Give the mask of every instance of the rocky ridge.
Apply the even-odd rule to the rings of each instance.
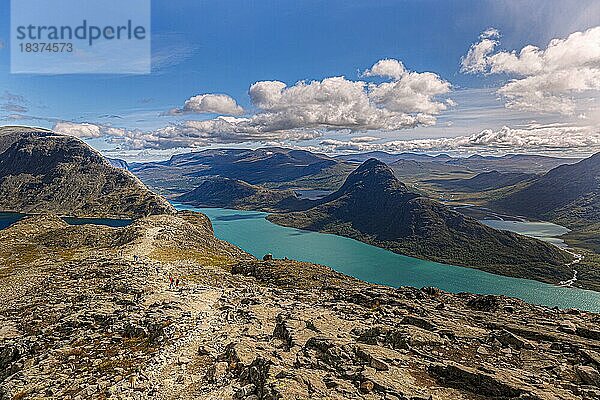
[[[201,214],[186,212],[142,218],[128,227],[70,226],[52,215],[27,218],[0,232],[3,249],[0,259],[0,399],[60,398],[171,399],[493,399],[592,399],[600,397],[600,315],[573,310],[547,309],[506,297],[446,293],[434,288],[387,288],[359,281],[322,266],[285,260],[259,261],[233,246],[214,238],[209,220]],[[178,288],[169,289],[168,275],[177,276],[182,280]]]

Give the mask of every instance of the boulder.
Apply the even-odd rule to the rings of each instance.
[[[501,398],[524,398],[528,395],[527,391],[514,384],[502,381],[493,374],[476,370],[453,362],[449,362],[445,364],[437,363],[431,364],[428,368],[429,373],[438,379],[439,382],[445,385],[465,390],[465,389],[484,397]]]
[[[467,302],[467,306],[475,310],[488,312],[495,311],[499,308],[500,302],[498,296],[490,295],[483,296],[477,296],[473,298]]]
[[[576,372],[584,384],[589,385],[600,387],[600,373],[594,367],[588,366],[584,366],[580,365],[575,367]]]
[[[276,325],[273,333],[273,337],[282,340],[285,351],[289,351],[292,346],[293,346],[294,342],[292,335],[291,330],[286,320],[290,317],[282,314],[278,314],[276,318]]]
[[[499,332],[492,332],[490,336],[495,339],[499,341],[502,345],[507,346],[513,347],[515,349],[519,350],[524,348],[529,349],[533,348],[532,344],[527,340],[507,330],[504,329]]]

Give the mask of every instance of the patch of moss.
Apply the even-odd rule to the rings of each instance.
[[[224,266],[232,263],[235,261],[224,255],[211,253],[206,250],[201,250],[192,248],[190,249],[185,249],[173,247],[161,247],[153,250],[150,255],[151,258],[157,261],[168,263],[179,261],[191,261],[197,264],[213,266]]]

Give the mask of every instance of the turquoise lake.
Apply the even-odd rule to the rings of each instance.
[[[412,286],[417,287],[434,286],[450,292],[471,292],[483,294],[500,294],[519,298],[532,303],[563,308],[577,308],[596,312],[600,312],[600,293],[583,289],[561,287],[530,280],[500,276],[473,269],[442,264],[408,257],[344,237],[283,227],[271,223],[265,219],[266,213],[212,208],[197,208],[178,204],[177,208],[199,211],[207,215],[212,221],[216,236],[234,244],[257,257],[271,252],[275,258],[288,258],[326,265],[338,271],[366,281],[395,287],[400,286]]]

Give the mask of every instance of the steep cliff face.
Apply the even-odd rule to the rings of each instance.
[[[163,198],[151,192],[135,177],[129,172],[114,167],[96,151],[78,139],[35,128],[11,127],[2,127],[0,131],[0,210],[30,213],[50,212],[70,216],[119,217],[133,218],[151,214],[174,213],[173,207]]]
[[[570,255],[547,243],[505,231],[492,229],[471,218],[452,210],[440,203],[411,192],[395,177],[388,165],[371,158],[354,171],[338,191],[321,200],[320,204],[306,211],[269,216],[269,220],[283,225],[344,235],[400,253],[426,259],[473,267],[504,275],[526,277],[553,282],[564,277],[568,280],[571,270],[564,265],[572,259]]]

